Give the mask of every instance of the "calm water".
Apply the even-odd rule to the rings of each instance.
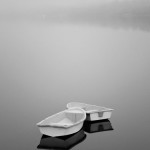
[[[10,149],[15,150],[19,149],[26,150],[35,150],[39,144],[42,136],[35,124],[48,116],[63,110],[66,108],[66,104],[71,101],[77,101],[114,108],[113,114],[110,120],[111,125],[114,130],[107,131],[103,131],[103,123],[98,129],[103,132],[88,133],[83,130],[79,133],[87,137],[82,142],[71,148],[74,150],[85,149],[89,150],[93,149],[95,150],[99,149],[108,150],[116,149],[127,150],[142,149],[146,150],[149,149],[149,140],[150,134],[149,129],[150,119],[149,115],[150,97],[150,23],[149,11],[143,14],[136,14],[142,11],[123,13],[116,12],[116,14],[106,13],[108,15],[101,14],[109,9],[99,11],[98,6],[90,6],[82,8],[67,6],[58,6],[54,9],[53,5],[47,5],[46,2],[37,5],[25,3],[25,5],[21,4],[10,6],[8,10],[5,3],[0,12],[0,121],[1,125],[0,148],[5,150]],[[112,7],[115,4],[110,4],[108,8]]]

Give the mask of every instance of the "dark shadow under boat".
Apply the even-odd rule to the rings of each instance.
[[[62,149],[66,150],[71,149],[71,148],[85,140],[86,136],[86,134],[85,134],[83,129],[80,130],[80,131],[74,134],[68,135],[66,136],[52,137],[46,135],[42,135],[40,143],[37,147],[39,149],[58,149],[56,150]]]
[[[112,127],[111,123],[107,118],[106,120],[102,120],[96,121],[92,122],[94,121],[85,121],[83,127],[84,131],[90,133],[101,132],[105,131],[114,130]]]

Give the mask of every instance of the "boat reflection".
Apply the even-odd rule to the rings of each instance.
[[[91,133],[100,132],[111,130],[113,130],[111,123],[107,118],[106,120],[94,121],[95,122],[89,121],[85,121],[84,123],[84,127],[83,127],[85,132]]]
[[[44,135],[42,135],[40,143],[37,147],[39,149],[54,149],[52,150],[56,149],[58,150],[59,149],[64,149],[66,150],[71,149],[71,148],[85,140],[86,136],[86,135],[83,129],[80,130],[80,131],[74,134],[65,136],[56,137],[52,137]]]

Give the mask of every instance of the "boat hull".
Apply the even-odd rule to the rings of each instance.
[[[90,122],[92,121],[85,121],[83,127],[84,125],[84,131],[89,133],[93,133],[107,131],[113,130],[113,128],[110,121],[107,119],[106,120],[102,120],[94,121]]]
[[[82,127],[83,126],[83,122],[79,123],[78,125],[67,128],[52,127],[39,127],[39,129],[42,134],[54,137],[68,135],[78,132]]]
[[[71,135],[56,137],[47,136],[43,135],[41,139],[40,144],[36,147],[39,149],[69,149],[73,147],[78,144],[84,140],[85,140],[86,136],[86,135],[83,129],[81,129],[81,130],[76,133],[75,133]]]
[[[110,119],[112,115],[112,111],[104,111],[106,112],[102,112],[88,113],[86,116],[86,120],[88,121],[92,121],[101,120]]]

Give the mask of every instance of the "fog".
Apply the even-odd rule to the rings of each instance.
[[[105,3],[110,1],[112,0],[81,0],[83,1],[79,0],[13,0],[15,1],[9,0],[1,0],[0,4],[1,4],[0,8],[4,10],[7,9],[5,10],[12,11],[9,9],[14,9],[18,8],[17,9],[21,8],[25,9],[30,8],[35,8],[45,6],[47,7],[47,4],[49,8],[58,7],[68,7],[72,6],[76,7],[89,5],[94,4],[101,3]]]
[[[148,31],[150,30],[150,0],[93,0],[69,0],[43,0],[45,1],[37,0],[38,1],[32,0],[31,1],[17,0],[13,1],[9,0],[6,1],[2,0],[0,3],[0,21],[4,20],[21,21],[19,20],[34,21],[39,21],[44,23],[48,23],[56,22],[60,23],[63,22],[81,24],[90,24],[101,26],[107,26],[112,28],[137,29]]]
[[[76,101],[108,107],[114,109],[111,120],[114,130],[110,132],[99,133],[88,135],[86,140],[72,150],[78,149],[95,150],[100,149],[113,150],[120,149],[122,150],[145,149],[149,146],[149,135],[150,94],[150,22],[150,0],[0,0],[0,116],[1,127],[0,130],[1,134],[0,139],[0,149],[9,149],[13,150],[20,149],[24,150],[36,148],[40,141],[41,134],[36,126],[36,123],[50,115],[66,109],[66,104],[71,101]]]
[[[77,8],[82,7],[89,7],[93,5],[97,5],[110,4],[114,4],[119,5],[117,4],[125,5],[122,7],[130,6],[131,4],[133,8],[137,7],[146,6],[150,4],[150,0],[12,0],[1,0],[0,3],[0,11],[3,12],[4,10],[8,12],[20,10],[29,10],[34,8],[39,9],[41,8],[46,9],[55,9],[64,7],[65,8],[73,7]]]

